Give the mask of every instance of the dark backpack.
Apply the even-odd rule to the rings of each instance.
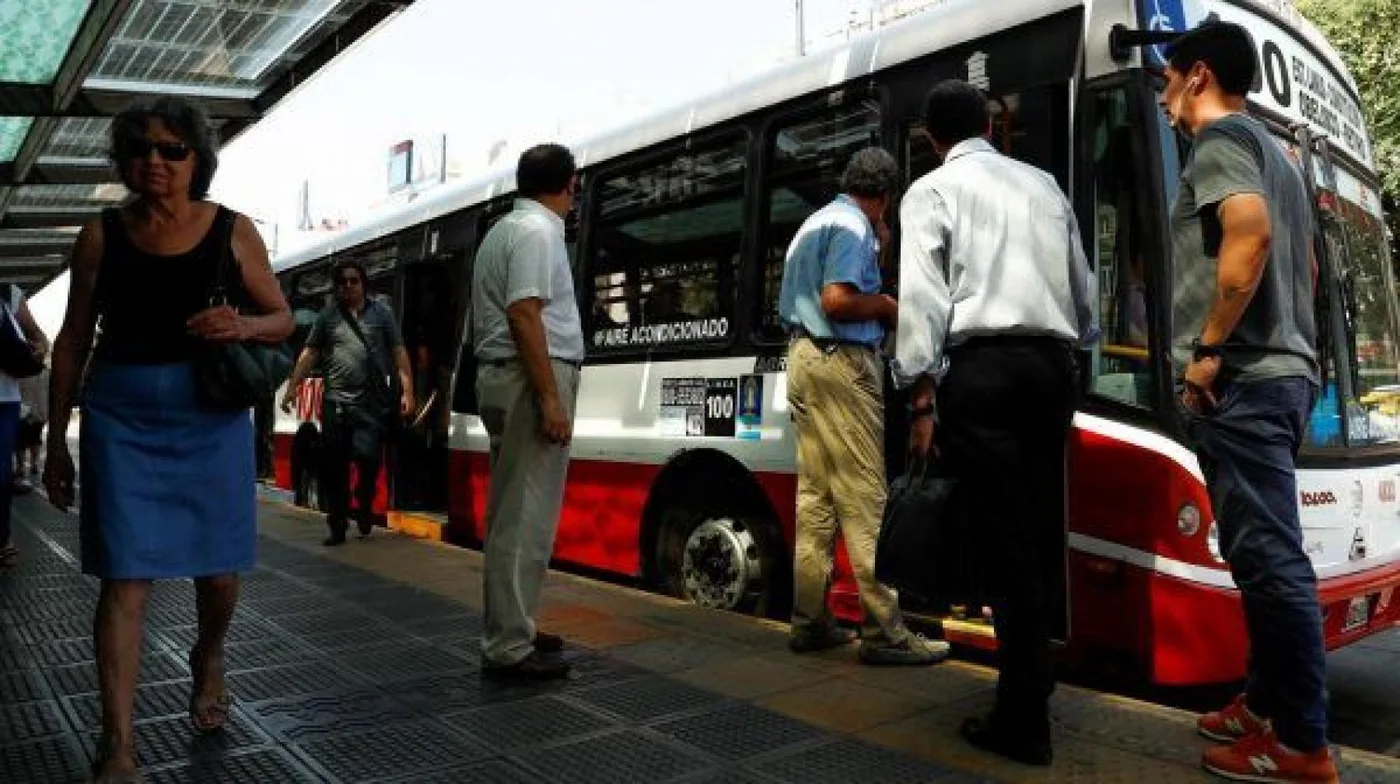
[[[17,300],[17,287],[13,284],[6,284],[3,288],[3,301],[0,301],[0,371],[13,378],[18,379],[31,377],[40,373],[44,367],[42,362],[36,357],[30,344],[18,322],[18,315],[12,303]]]

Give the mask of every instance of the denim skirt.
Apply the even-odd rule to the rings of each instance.
[[[106,579],[158,579],[202,577],[250,570],[255,562],[256,528],[252,413],[211,411],[201,407],[196,400],[193,368],[190,364],[130,365],[94,361],[83,395],[79,445],[79,482],[82,566],[84,573]]]

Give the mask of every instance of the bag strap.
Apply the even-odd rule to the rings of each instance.
[[[344,307],[340,306],[341,315],[365,348],[370,360],[381,375],[387,379],[390,375],[380,359],[374,347],[367,339],[355,316],[347,311]],[[367,311],[374,303],[366,298],[365,310]]]
[[[215,271],[213,292],[210,298],[210,305],[230,305],[229,293],[233,288],[234,275],[242,271],[236,258],[230,252],[234,226],[234,213],[221,205],[219,214],[216,220],[218,227],[218,259]]]

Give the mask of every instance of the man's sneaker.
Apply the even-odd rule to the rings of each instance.
[[[874,665],[930,665],[940,663],[950,655],[950,646],[947,642],[939,640],[929,640],[921,635],[910,633],[900,643],[862,641],[859,654],[860,661],[865,664]]]
[[[794,627],[789,637],[789,648],[795,653],[806,653],[822,651],[846,645],[854,641],[857,636],[855,632],[833,625],[815,625],[801,629]]]
[[[1213,774],[1236,781],[1267,782],[1282,784],[1333,784],[1339,781],[1337,768],[1327,746],[1310,753],[1292,751],[1282,746],[1271,729],[1241,738],[1232,745],[1212,747],[1205,751],[1202,758],[1202,766]]]
[[[1231,743],[1243,737],[1262,732],[1270,728],[1268,721],[1252,713],[1246,706],[1244,694],[1237,696],[1231,704],[1219,711],[1206,714],[1197,719],[1197,732],[1205,738],[1222,743]]]

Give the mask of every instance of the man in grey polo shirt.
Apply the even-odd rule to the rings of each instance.
[[[411,367],[395,315],[385,302],[368,296],[365,266],[354,259],[339,261],[331,272],[335,287],[334,302],[322,310],[313,325],[284,393],[281,407],[288,411],[301,383],[312,369],[320,366],[325,375],[322,415],[323,434],[321,447],[322,487],[327,500],[330,535],[322,544],[334,546],[344,543],[349,519],[349,470],[352,463],[356,468],[357,522],[361,537],[368,537],[373,527],[373,506],[382,459],[384,439],[394,416],[406,417],[413,411],[414,401]]]
[[[486,515],[483,658],[487,675],[539,679],[562,678],[568,674],[568,664],[548,655],[563,650],[563,639],[537,630],[535,620],[543,577],[552,552],[563,495],[584,342],[565,238],[564,216],[572,209],[577,182],[575,161],[567,148],[549,143],[523,152],[516,173],[519,196],[513,211],[491,228],[479,248],[473,271],[472,302],[473,348],[479,364],[477,383],[480,414],[490,438],[491,480]]]

